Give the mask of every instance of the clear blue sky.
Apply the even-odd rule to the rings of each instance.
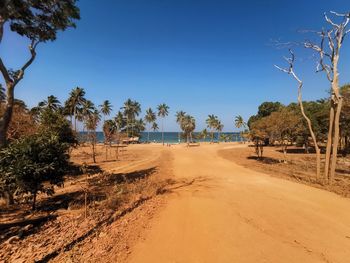
[[[140,102],[143,110],[165,102],[170,106],[170,114],[166,122],[166,131],[178,131],[174,116],[176,111],[183,110],[196,117],[198,130],[205,128],[205,119],[208,114],[216,114],[223,121],[226,131],[235,130],[233,122],[234,116],[240,114],[246,119],[251,115],[256,113],[257,106],[264,101],[280,101],[286,104],[296,100],[296,83],[288,76],[275,69],[274,64],[283,64],[282,56],[287,54],[287,50],[279,50],[271,45],[271,39],[283,41],[300,40],[308,36],[296,32],[301,29],[319,29],[324,25],[323,12],[331,10],[342,12],[350,11],[350,2],[343,0],[315,0],[311,1],[297,0],[292,1],[280,0],[211,1],[177,0],[170,1],[162,0],[105,1],[85,0],[79,2],[82,18],[77,24],[77,29],[72,29],[60,34],[55,42],[39,45],[37,58],[16,90],[16,96],[32,107],[52,93],[63,102],[72,88],[78,86],[86,90],[88,98],[98,105],[105,99],[110,100],[114,106],[114,112],[120,108],[125,100],[130,97]],[[305,82],[304,99],[316,99],[325,97],[329,84],[321,73],[315,74],[315,64],[309,52],[301,49],[296,51],[299,58],[296,69]],[[11,33],[7,29],[0,47],[0,53],[8,66],[15,68],[23,63],[28,54],[25,40]],[[345,41],[341,62],[341,83],[350,82],[350,38]]]

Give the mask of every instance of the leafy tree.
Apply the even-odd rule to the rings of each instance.
[[[162,142],[164,146],[164,119],[167,115],[168,117],[169,111],[169,106],[168,106],[164,103],[159,105],[158,106],[157,108],[158,112],[158,116],[162,118]]]
[[[258,116],[261,117],[266,117],[270,115],[273,112],[279,111],[283,105],[279,102],[263,102],[258,108]]]
[[[36,197],[38,192],[43,192],[51,195],[54,191],[53,185],[63,185],[63,176],[68,166],[69,157],[67,153],[70,145],[61,142],[59,137],[50,132],[43,132],[37,134],[21,138],[21,139],[8,145],[0,150],[0,171],[1,177],[0,186],[1,192],[11,196],[16,192],[17,194],[26,193],[30,193],[33,198],[32,209],[35,210],[36,204]]]
[[[284,106],[279,102],[263,102],[263,103],[259,105],[257,115],[254,115],[250,117],[247,124],[250,129],[254,121],[261,119],[261,118],[269,116],[272,112],[275,112],[281,109]]]
[[[23,79],[26,69],[32,64],[36,57],[37,47],[39,43],[44,43],[48,41],[55,41],[58,31],[63,31],[70,27],[75,27],[75,20],[80,19],[79,11],[75,0],[45,0],[29,1],[25,0],[7,1],[1,4],[0,13],[0,43],[4,35],[4,28],[7,23],[11,31],[20,35],[28,39],[30,43],[29,47],[30,57],[18,70],[13,70],[8,68],[0,56],[0,71],[6,83],[6,96],[4,112],[0,119],[0,148],[6,144],[6,135],[12,117],[14,102],[14,91],[17,84]]]
[[[37,131],[37,125],[34,118],[31,113],[28,109],[24,102],[19,100],[15,100],[14,104],[12,117],[7,133],[7,140],[10,142],[17,139],[21,138],[23,136],[27,136],[33,134]],[[0,108],[0,116],[2,112]]]
[[[340,119],[340,128],[341,140],[344,151],[345,154],[350,152],[350,84],[348,84],[341,87],[340,92],[343,99],[343,105],[341,114]]]
[[[76,136],[76,133],[74,133],[69,122],[59,110],[54,111],[48,108],[42,111],[38,120],[38,130],[43,133],[51,133],[58,137],[60,143],[64,143],[72,147],[76,146],[78,143]]]
[[[156,115],[154,111],[150,108],[149,107],[146,111],[145,120],[146,123],[150,125],[156,121]],[[148,139],[147,139],[149,143],[150,137],[150,128],[152,127],[149,127],[148,132]]]

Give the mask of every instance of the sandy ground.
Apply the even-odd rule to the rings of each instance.
[[[289,181],[272,177],[237,165],[218,156],[217,151],[231,146],[222,145],[204,145],[194,148],[173,147],[171,151],[174,158],[174,179],[190,182],[186,186],[178,188],[169,198],[168,203],[152,221],[150,228],[146,231],[145,238],[132,248],[128,262],[269,262],[349,262],[350,254],[350,200],[329,192]]]
[[[159,145],[130,145],[118,162],[112,159],[106,161],[102,150],[98,158],[98,165],[104,172],[91,176],[91,187],[98,187],[102,182],[103,187],[97,192],[106,191],[107,199],[90,208],[90,215],[87,220],[83,218],[84,210],[80,205],[76,208],[69,203],[69,209],[58,209],[58,218],[38,227],[30,234],[13,243],[0,243],[0,262],[33,262],[33,260],[45,259],[55,262],[187,262],[310,262],[349,262],[350,254],[350,200],[334,193],[279,178],[270,171],[266,171],[270,175],[235,164],[234,159],[224,158],[223,152],[247,146],[228,143],[216,145],[203,144],[189,148],[182,145],[167,147]],[[105,182],[123,177],[132,180],[136,176],[142,176],[125,187],[134,193],[127,198],[124,206],[110,207],[109,199],[113,199],[115,183],[105,185]],[[57,195],[66,194],[76,190],[82,178],[69,178],[64,189],[57,190]],[[91,162],[88,148],[73,152],[73,158],[76,163]],[[160,194],[153,192],[158,186],[166,190]],[[46,200],[43,195],[42,203]],[[108,223],[101,223],[108,219]],[[53,257],[47,257],[55,253]]]

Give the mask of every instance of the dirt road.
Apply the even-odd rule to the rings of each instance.
[[[217,150],[225,146],[203,145],[195,148],[171,147],[174,159],[173,166],[175,179],[186,182],[174,190],[167,205],[153,220],[143,239],[132,250],[129,262],[214,262],[309,262],[350,262],[350,200],[325,191],[251,171],[222,158],[217,155]]]

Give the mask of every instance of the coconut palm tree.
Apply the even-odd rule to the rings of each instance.
[[[95,107],[91,114],[89,114],[87,118],[85,120],[85,125],[88,131],[88,136],[90,140],[92,148],[92,154],[93,162],[96,163],[96,149],[97,137],[96,130],[99,123],[101,119],[100,113]]]
[[[191,141],[192,143],[192,134],[195,129],[196,125],[194,117],[190,115],[186,115],[182,117],[180,121],[181,124],[181,128],[184,132],[186,136],[187,140],[187,144],[188,146]]]
[[[209,115],[208,114],[208,118],[206,120],[207,127],[210,129],[211,137],[211,143],[213,142],[214,136],[214,131],[217,127],[218,117],[213,114]]]
[[[155,132],[159,130],[158,124],[155,122],[152,124],[152,130]]]
[[[155,122],[156,120],[156,115],[151,108],[149,108],[146,110],[145,121],[150,126],[150,124]],[[149,142],[150,136],[149,137],[150,133],[150,129],[151,127],[149,127],[148,132],[148,137],[147,141]]]
[[[242,128],[246,128],[247,126],[247,125],[244,121],[242,116],[240,115],[239,115],[235,117],[235,127],[239,129]],[[242,140],[242,135],[241,138]]]
[[[217,139],[219,143],[220,134],[222,131],[224,126],[221,122],[221,121],[217,119],[216,123],[215,128],[217,132]]]
[[[157,108],[158,112],[158,116],[162,118],[162,143],[164,147],[164,119],[167,115],[168,117],[169,111],[169,106],[168,106],[164,103],[159,105],[158,106]]]
[[[77,119],[76,117],[80,110],[81,110],[82,104],[86,101],[85,96],[85,91],[83,88],[77,87],[70,92],[68,100],[65,103],[65,108],[69,115],[74,117],[74,130],[77,131],[76,126],[77,128],[76,123]]]
[[[96,109],[94,104],[93,102],[89,100],[85,100],[82,104],[80,109],[79,110],[77,114],[77,119],[82,122],[87,119],[94,113]]]
[[[207,129],[203,129],[200,134],[200,138],[204,140],[205,142],[205,140],[208,136],[208,132]]]
[[[235,117],[235,124],[236,128],[240,129],[241,128],[243,127],[244,129],[246,126],[246,124],[243,119],[241,115],[239,115]]]
[[[123,113],[126,118],[127,122],[127,133],[129,137],[129,126],[131,126],[131,136],[133,136],[133,129],[136,116],[140,116],[139,115],[141,111],[141,105],[137,101],[133,101],[129,98],[128,100],[124,102],[124,106],[121,108],[125,111]]]
[[[180,126],[180,130],[181,128],[181,122],[182,120],[186,114],[186,112],[182,111],[178,111],[175,116],[176,117],[176,121]],[[181,139],[180,136],[181,138],[181,134],[179,131],[178,136],[178,140],[180,144]]]
[[[39,102],[38,107],[42,109],[48,109],[52,111],[56,111],[60,109],[61,108],[61,104],[59,100],[55,96],[51,95],[46,98],[48,99],[41,102]]]
[[[100,105],[99,105],[101,113],[104,115],[104,120],[105,122],[105,117],[110,115],[112,108],[112,106],[110,102],[108,101],[110,100],[106,100]]]
[[[115,118],[115,122],[117,126],[117,130],[120,131],[124,128],[122,127],[125,127],[125,118],[122,112],[120,111],[119,110]]]

